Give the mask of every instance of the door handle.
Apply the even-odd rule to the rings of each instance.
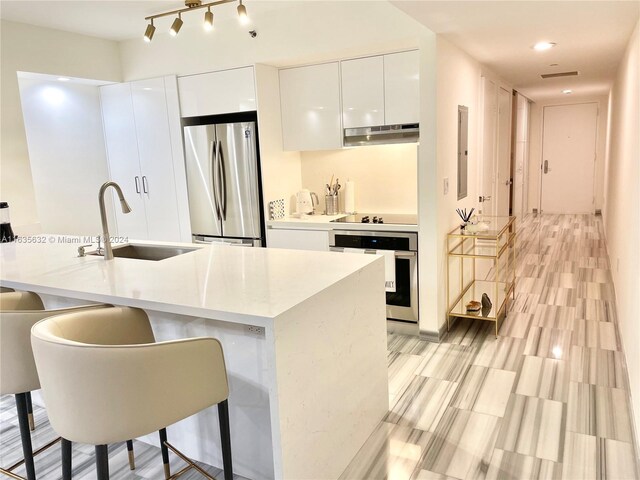
[[[135,183],[135,187],[136,193],[140,194],[139,179],[138,175],[137,177],[136,175],[134,178]]]
[[[550,170],[548,166],[548,160],[545,160],[544,163],[543,171],[546,175]]]
[[[218,150],[219,154],[220,184],[221,191],[220,193],[221,201],[222,219],[226,221],[227,207],[227,197],[226,174],[222,146],[221,142],[218,142],[219,147]]]
[[[480,203],[488,201],[490,201],[492,197],[490,196],[479,196],[479,201]]]
[[[217,172],[218,166],[217,158],[218,158],[217,142],[212,141],[210,155],[211,161],[212,183],[212,187],[217,219],[221,221],[220,204],[218,190]]]
[[[143,191],[144,193],[148,193],[147,181],[146,176],[142,176],[142,181]]]

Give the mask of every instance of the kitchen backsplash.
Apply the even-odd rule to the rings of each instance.
[[[374,213],[417,213],[417,144],[399,144],[348,148],[342,150],[305,152],[301,152],[302,178],[303,187],[317,193],[323,207],[325,186],[334,174],[343,186],[349,179],[355,182],[355,203],[357,212]],[[342,212],[344,208],[344,198],[341,194],[340,206]]]

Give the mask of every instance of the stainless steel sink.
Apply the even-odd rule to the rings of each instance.
[[[135,259],[157,261],[191,252],[198,249],[198,247],[183,247],[141,244],[124,244],[126,245],[116,246],[112,249],[114,257]],[[102,255],[97,252],[91,252],[90,255]]]

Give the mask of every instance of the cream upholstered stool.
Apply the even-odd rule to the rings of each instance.
[[[211,338],[195,338],[155,343],[148,317],[143,310],[124,307],[61,315],[41,321],[32,328],[32,346],[51,425],[63,438],[63,480],[72,477],[69,441],[96,445],[97,480],[109,479],[107,445],[159,431],[166,478],[175,478],[192,467],[208,478],[214,479],[167,442],[165,427],[214,405],[218,406],[225,480],[233,479],[228,408],[227,400],[229,391],[222,347],[218,340]],[[168,448],[189,464],[171,477],[169,469]]]
[[[23,479],[13,471],[24,463],[28,480],[35,480],[34,456],[40,453],[58,442],[59,437],[33,453],[30,430],[34,429],[31,401],[31,392],[40,388],[40,384],[33,357],[30,332],[33,325],[44,318],[57,314],[84,311],[88,308],[93,309],[103,308],[103,305],[46,310],[39,296],[31,292],[2,292],[0,296],[0,394],[15,394],[24,459],[5,469],[0,467],[0,472],[14,479]]]

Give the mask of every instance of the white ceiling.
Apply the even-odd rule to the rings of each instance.
[[[458,46],[500,75],[516,88],[535,100],[559,95],[562,89],[571,88],[575,95],[606,94],[613,75],[640,13],[640,2],[635,0],[623,1],[456,1],[408,1],[401,0],[391,2],[418,21]],[[183,0],[146,0],[142,1],[114,0],[0,0],[0,18],[114,40],[122,40],[141,36],[146,24],[145,16],[184,6]],[[291,1],[250,0],[246,2],[249,13],[274,10],[291,6]],[[215,7],[216,21],[230,19],[235,16],[236,3]],[[540,80],[540,73],[579,70],[580,76],[551,80]],[[556,41],[557,47],[545,52],[536,52],[530,48],[538,40]],[[549,67],[553,63],[558,63],[558,67]],[[190,22],[184,22],[187,29]]]
[[[606,93],[639,16],[640,1],[553,1],[393,1],[396,6],[429,28],[461,48],[508,81],[516,88],[534,100],[559,96],[563,88],[573,89],[573,95],[598,95]],[[569,71],[579,70],[580,76],[542,80],[539,74]],[[557,43],[556,47],[544,52],[536,52],[530,47],[538,41],[549,41]]]

